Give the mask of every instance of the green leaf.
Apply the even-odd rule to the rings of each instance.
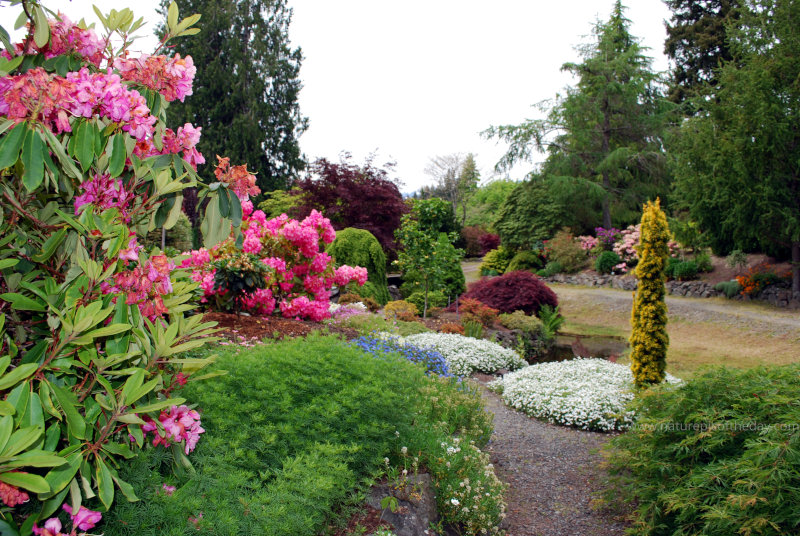
[[[0,480],[10,485],[26,489],[35,493],[47,493],[50,489],[45,479],[40,476],[22,472],[7,472],[5,473],[0,473]]]
[[[19,530],[4,520],[0,519],[0,536],[20,536]]]
[[[19,259],[3,259],[1,260],[0,261],[0,270],[12,267],[19,263]]]
[[[70,433],[78,439],[85,439],[85,432],[86,424],[83,418],[74,406],[78,401],[73,401],[75,398],[73,394],[58,386],[51,384],[51,389],[66,418],[68,428]]]
[[[177,3],[174,1],[169,4],[167,21],[168,23],[168,27],[171,32],[174,32],[178,25],[179,10],[178,9]]]
[[[55,154],[62,166],[62,169],[70,176],[77,179],[81,179],[81,173],[75,165],[74,161],[67,153],[64,147],[54,134],[47,129],[45,129],[44,134],[47,144],[51,151]]]
[[[0,452],[4,451],[7,444],[11,436],[13,430],[14,424],[13,418],[10,416],[5,416],[0,419]]]
[[[27,124],[23,122],[16,125],[11,131],[6,134],[0,142],[0,169],[4,169],[13,165],[18,159],[26,134],[28,131]]]
[[[6,463],[7,467],[57,467],[63,465],[66,460],[49,452],[42,450],[31,450],[14,457],[14,459]]]
[[[127,331],[132,327],[128,324],[111,324],[101,328],[99,328],[84,334],[72,343],[76,345],[85,345],[90,343],[96,338],[114,335]]]
[[[7,293],[0,295],[0,299],[10,303],[13,309],[18,310],[43,312],[47,309],[42,303],[17,293]]]
[[[16,384],[32,375],[38,368],[38,364],[34,363],[20,365],[0,378],[0,390],[6,390],[16,385]]]
[[[74,144],[74,153],[81,165],[82,171],[86,172],[94,160],[94,146],[95,142],[94,135],[96,130],[87,120],[80,123],[73,136]]]
[[[184,403],[186,399],[180,398],[174,398],[160,401],[150,404],[142,406],[137,407],[132,411],[139,414],[148,413],[161,410],[165,408],[169,407],[173,405],[180,405]]]
[[[0,403],[0,416],[9,416],[14,414],[15,408],[9,403],[3,400]]]
[[[1,456],[6,457],[13,456],[24,450],[38,441],[43,432],[43,429],[39,427],[29,427],[18,430],[12,434],[0,455]]]
[[[44,501],[40,510],[39,516],[43,519],[48,517],[60,509],[69,490],[69,486],[66,486],[54,496]],[[31,516],[32,518],[36,516]]]
[[[33,16],[35,25],[34,38],[35,45],[40,48],[44,48],[48,43],[50,39],[50,28],[45,14],[43,10],[39,5],[34,8]]]
[[[230,191],[226,188],[220,188],[218,192],[218,199],[219,209],[220,215],[224,218],[229,218],[231,213],[231,198]]]
[[[29,192],[34,191],[41,183],[44,177],[44,156],[45,146],[39,133],[35,130],[28,130],[22,148],[22,160],[24,167],[24,173],[22,179],[23,184]]]
[[[20,427],[26,427],[31,426],[44,428],[44,418],[42,406],[38,393],[32,392],[29,398],[26,412],[23,418],[20,422]]]
[[[130,484],[123,480],[119,478],[116,472],[112,473],[112,477],[120,490],[129,502],[136,502],[139,500],[135,493],[134,489]]]
[[[0,72],[5,73],[6,75],[18,67],[22,62],[25,56],[21,55],[8,60],[4,58],[0,58]]]
[[[82,459],[82,454],[79,450],[67,457],[63,464],[52,469],[45,475],[45,479],[50,487],[51,491],[48,495],[39,499],[46,499],[58,493],[65,488],[74,477],[80,467]]]
[[[127,157],[127,153],[125,145],[124,135],[122,133],[118,133],[113,135],[109,143],[111,146],[111,152],[109,160],[109,173],[112,178],[114,178],[120,175],[124,169]]]
[[[235,227],[240,227],[242,222],[242,216],[243,218],[241,202],[236,194],[230,196],[230,217],[232,221],[232,225]]]
[[[67,228],[62,228],[50,237],[43,245],[41,251],[32,257],[34,261],[42,263],[47,261],[56,251],[63,241],[67,233]]]
[[[131,398],[133,393],[141,387],[144,381],[145,373],[145,369],[139,368],[128,378],[123,387],[121,395],[122,405],[129,406],[132,402]]]
[[[101,458],[97,458],[96,463],[96,476],[98,487],[99,497],[101,501],[108,510],[113,502],[114,490],[113,478],[106,464]]]

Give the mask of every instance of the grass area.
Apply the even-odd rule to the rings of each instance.
[[[688,378],[704,367],[710,365],[725,365],[740,368],[748,368],[761,365],[782,365],[800,362],[800,353],[797,338],[790,336],[748,331],[714,322],[688,321],[671,316],[667,328],[670,340],[667,362],[667,371],[679,377]],[[552,287],[559,296],[560,310],[567,320],[561,331],[589,335],[612,335],[628,337],[630,333],[630,312],[604,307],[592,299],[590,292],[578,295],[574,292],[559,293],[558,286]],[[765,310],[762,306],[747,305],[749,309]],[[734,307],[740,305],[728,302],[725,306]],[[626,355],[619,361],[625,363]]]
[[[472,260],[462,261],[461,265],[465,278],[465,282],[468,284],[472,282],[477,281],[480,277],[479,268],[482,260],[478,259],[479,260]]]
[[[627,332],[623,329],[609,326],[588,324],[577,322],[571,318],[567,318],[559,331],[559,334],[573,336],[595,336],[616,337],[627,338],[629,335],[629,329]]]
[[[224,347],[215,366],[230,373],[204,382],[190,382],[178,395],[198,405],[206,431],[190,457],[195,469],[174,465],[172,454],[164,448],[148,448],[120,470],[121,476],[132,484],[141,501],[130,503],[118,501],[98,529],[108,536],[147,535],[187,536],[204,532],[217,535],[266,534],[273,536],[318,536],[335,527],[348,506],[360,504],[369,485],[388,470],[383,457],[389,457],[395,466],[406,463],[405,452],[413,453],[432,474],[441,503],[465,475],[477,480],[489,472],[488,457],[478,450],[491,435],[491,416],[484,411],[479,394],[467,384],[425,375],[425,368],[411,363],[396,353],[366,352],[336,337],[314,334],[307,338],[268,343],[247,349]],[[475,528],[466,535],[497,525],[503,506],[503,486],[486,484],[492,495],[472,498],[468,519],[451,505],[439,504],[446,520]],[[448,458],[455,435],[478,451]],[[165,493],[163,485],[175,486],[174,494]]]

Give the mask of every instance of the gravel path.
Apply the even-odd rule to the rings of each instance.
[[[624,534],[625,525],[608,513],[594,510],[592,504],[596,492],[600,490],[604,471],[600,466],[601,456],[597,452],[609,439],[608,435],[583,431],[552,425],[533,419],[506,406],[500,397],[483,387],[483,395],[487,409],[494,413],[494,431],[488,449],[498,476],[510,486],[507,498],[508,505],[507,528],[509,536],[615,536]],[[492,377],[480,376],[478,380],[482,385]]]
[[[666,300],[670,318],[694,322],[714,322],[755,332],[767,333],[778,336],[787,335],[800,337],[800,312],[775,308],[719,299],[704,299],[680,297],[667,295]],[[550,285],[561,299],[578,299],[590,302],[606,309],[629,314],[633,298],[632,292],[606,288],[594,288],[563,285]]]

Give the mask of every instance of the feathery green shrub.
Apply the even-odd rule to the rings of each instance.
[[[335,258],[336,266],[347,265],[365,267],[368,272],[368,282],[363,286],[349,284],[347,291],[356,293],[361,296],[371,298],[383,305],[389,301],[388,289],[386,275],[386,256],[378,240],[367,230],[352,228],[347,228],[336,232],[336,238],[326,249],[327,253]]]

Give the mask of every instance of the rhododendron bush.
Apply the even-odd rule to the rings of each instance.
[[[183,189],[196,185],[207,204],[205,241],[210,248],[240,223],[242,212],[238,196],[252,185],[223,166],[217,182],[209,186],[198,184],[195,171],[206,160],[195,148],[202,131],[188,124],[170,130],[165,123],[167,103],[191,95],[195,68],[190,58],[155,54],[135,58],[129,53],[130,35],[143,24],[127,9],[100,16],[102,35],[47,11],[37,2],[26,2],[27,32],[21,44],[7,44],[0,56],[0,502],[0,531],[4,534],[73,534],[90,530],[114,500],[117,489],[129,501],[137,500],[132,487],[118,477],[119,465],[148,443],[170,448],[182,466],[202,434],[199,412],[175,392],[188,381],[203,379],[199,372],[210,360],[181,359],[181,353],[213,340],[213,325],[201,322],[201,316],[186,316],[199,284],[161,253],[146,254],[138,241],[148,230],[171,227],[179,217]],[[176,5],[170,7],[161,48],[174,37],[193,34],[198,15],[179,21]]]
[[[278,311],[285,317],[306,318],[317,322],[329,317],[330,291],[334,284],[343,287],[352,281],[362,285],[367,281],[367,269],[360,267],[342,266],[334,268],[333,258],[325,252],[325,246],[335,240],[335,233],[329,220],[315,210],[300,222],[284,215],[268,220],[262,210],[255,210],[247,196],[258,191],[253,182],[249,187],[232,189],[241,199],[243,214],[241,229],[244,237],[240,248],[234,235],[209,250],[203,248],[194,252],[183,262],[183,266],[193,268],[192,276],[200,285],[204,293],[203,300],[222,310],[245,310],[254,314],[268,315]],[[227,162],[221,161],[220,166],[227,169]],[[247,170],[238,170],[243,177]]]

